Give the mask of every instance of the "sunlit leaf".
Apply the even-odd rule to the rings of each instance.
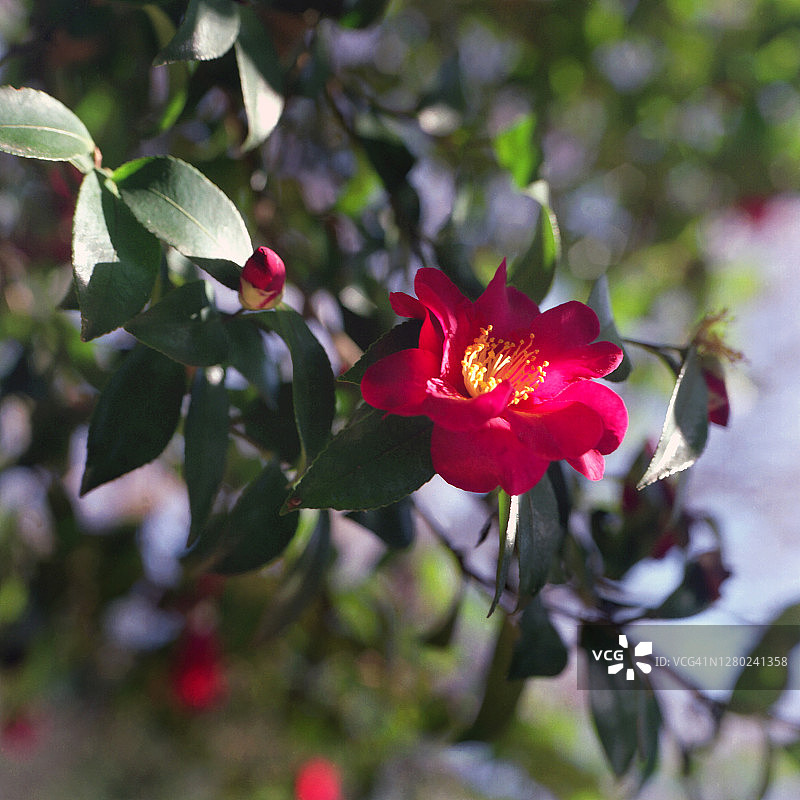
[[[238,5],[232,0],[190,0],[183,19],[170,43],[159,53],[154,62],[156,66],[176,61],[187,60],[209,60],[221,57],[232,47],[239,32],[240,21]]]
[[[520,117],[508,127],[498,133],[493,142],[495,152],[499,165],[509,171],[517,186],[521,188],[526,186],[534,179],[539,162],[540,156],[535,137],[537,119],[533,112]]]
[[[210,284],[205,281],[192,281],[170,292],[160,301],[128,322],[124,328],[140,341],[181,363],[194,366],[211,366],[225,362],[228,354],[228,342],[222,318],[214,306]]]
[[[644,475],[636,486],[640,489],[649,484],[691,467],[700,456],[705,447],[708,433],[708,390],[700,365],[696,348],[690,347],[687,353],[679,374],[669,405],[661,436],[654,455]]]
[[[417,489],[433,476],[430,453],[430,439],[432,424],[427,417],[401,417],[364,406],[346,427],[334,437],[309,468],[287,501],[287,507],[332,508],[343,510],[361,510],[380,507],[398,501]]]
[[[81,495],[153,460],[163,451],[173,434],[180,416],[181,405],[186,386],[185,368],[158,352],[139,344],[125,359],[122,364],[112,376],[99,397],[89,427],[86,464],[81,485]]]
[[[16,89],[10,86],[1,86],[0,91],[0,150],[19,156],[46,160],[73,161],[84,173],[92,169],[92,155],[96,145],[82,121],[58,100],[44,92],[30,88]]]
[[[235,45],[235,50],[248,126],[247,136],[242,145],[242,150],[246,151],[259,145],[267,138],[277,124],[283,111],[284,99],[281,93],[283,79],[277,54],[270,38],[265,33],[264,27],[250,9],[242,9],[242,27]]]
[[[228,396],[224,381],[224,372],[217,367],[208,371],[198,370],[195,376],[191,392],[191,399],[184,426],[184,475],[188,491],[192,530],[197,531],[205,523],[224,475],[229,436],[229,409]]]
[[[499,550],[494,593],[489,609],[488,616],[492,615],[498,605],[507,585],[509,572],[513,557],[517,533],[519,526],[519,495],[510,495],[501,490],[499,494]]]
[[[528,187],[526,193],[540,205],[539,215],[533,239],[527,251],[514,260],[510,266],[509,275],[509,283],[524,292],[537,303],[541,302],[550,290],[561,258],[561,240],[558,222],[549,204],[549,190],[545,182],[539,181]]]
[[[157,275],[162,255],[159,241],[139,223],[122,201],[105,186],[105,179],[93,171],[85,176],[79,192],[73,222],[73,259],[74,281],[81,313],[81,338],[88,340],[119,327],[142,309],[149,298]]]
[[[113,178],[119,187],[121,196],[141,224],[165,242],[202,267],[223,284],[238,290],[241,267],[253,252],[251,240],[244,222],[236,207],[222,191],[194,167],[178,159],[166,156],[142,158],[124,165],[115,171]]]

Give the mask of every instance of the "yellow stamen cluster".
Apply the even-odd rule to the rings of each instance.
[[[550,365],[548,361],[534,363],[539,351],[533,347],[534,334],[532,333],[518,342],[509,342],[491,336],[492,325],[480,329],[480,333],[466,349],[462,362],[462,374],[467,390],[472,397],[476,397],[495,388],[503,381],[508,381],[515,392],[509,404],[514,405],[527,398],[545,378],[545,368]]]

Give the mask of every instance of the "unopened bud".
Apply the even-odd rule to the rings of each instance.
[[[285,266],[283,260],[273,250],[262,246],[257,249],[245,264],[240,277],[239,299],[242,306],[250,310],[264,310],[273,308],[280,302],[283,294],[285,282]]]

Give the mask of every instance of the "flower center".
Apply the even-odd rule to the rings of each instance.
[[[480,333],[466,349],[462,362],[462,374],[467,390],[472,397],[476,397],[493,389],[503,381],[508,381],[515,392],[509,404],[513,405],[527,398],[545,378],[545,368],[550,365],[548,361],[535,362],[539,350],[533,347],[533,333],[517,342],[509,342],[491,336],[492,325],[480,329]]]

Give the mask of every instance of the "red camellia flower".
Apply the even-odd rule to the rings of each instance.
[[[389,299],[397,314],[423,320],[418,347],[390,354],[367,368],[361,384],[363,398],[373,407],[403,416],[428,416],[433,422],[431,449],[433,468],[450,484],[469,491],[488,492],[499,485],[509,494],[525,493],[539,481],[551,461],[563,459],[592,481],[603,477],[605,455],[617,449],[627,429],[628,417],[623,401],[609,388],[590,380],[608,375],[622,360],[622,351],[611,342],[594,342],[600,330],[597,315],[587,306],[574,300],[542,312],[528,296],[506,284],[506,265],[504,260],[486,290],[474,303],[468,300],[440,270],[420,268],[415,278],[416,299],[404,293],[393,293]]]
[[[317,757],[309,760],[303,764],[297,775],[295,783],[295,800],[342,800],[341,778],[337,766],[329,760]]]
[[[189,629],[180,642],[172,667],[171,686],[174,697],[185,709],[198,712],[212,709],[220,705],[227,693],[227,679],[221,657],[219,641],[215,631]]]
[[[275,307],[280,301],[283,294],[286,274],[284,262],[273,250],[262,246],[257,249],[245,264],[240,277],[240,286],[239,297],[241,305],[245,308],[251,310],[265,310]]]

